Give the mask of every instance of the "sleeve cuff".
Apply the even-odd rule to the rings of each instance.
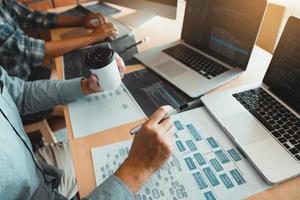
[[[134,200],[134,196],[132,192],[129,189],[126,184],[122,182],[119,178],[113,175],[112,175],[105,181],[100,185],[90,194],[85,198],[88,200],[114,200],[120,199],[125,200]]]
[[[45,41],[43,40],[33,38],[29,38],[29,42],[28,46],[29,48],[28,55],[29,59],[27,60],[31,61],[33,67],[42,65],[43,61],[44,61],[45,53]]]
[[[60,90],[60,95],[64,103],[67,103],[75,100],[81,97],[84,97],[84,95],[81,88],[81,78],[75,78],[77,79],[65,80],[64,80]]]

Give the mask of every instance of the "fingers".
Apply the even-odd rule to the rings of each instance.
[[[169,117],[165,119],[159,124],[159,128],[161,132],[166,132],[173,126],[173,122],[171,118]]]
[[[122,58],[116,53],[116,60],[117,64],[120,74],[121,78],[125,77],[124,76],[125,71],[126,69],[125,64]]]
[[[106,17],[98,13],[97,16],[101,21],[102,24],[106,23],[107,21]]]
[[[99,84],[98,78],[99,79],[95,74],[92,74],[89,78],[89,85],[90,89],[94,92],[100,92],[104,91]]]
[[[96,19],[100,21],[100,24],[98,25],[106,23],[107,19],[106,21],[106,17],[99,13],[90,13],[92,14],[88,14],[87,18],[90,20]]]
[[[153,115],[149,117],[148,121],[145,123],[148,123],[154,125],[158,125],[159,123],[165,116],[168,112],[169,111],[173,109],[171,106],[163,106],[161,107],[155,111]]]

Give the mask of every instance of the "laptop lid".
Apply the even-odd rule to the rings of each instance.
[[[245,71],[248,64],[250,56],[254,46],[266,8],[267,4],[266,0],[203,0],[188,0],[187,3],[183,27],[181,38],[188,44],[214,57],[231,66],[238,67]]]
[[[272,92],[289,106],[293,109],[300,115],[300,20],[294,17],[290,17],[275,51],[274,55],[267,72],[263,80],[264,84],[268,86],[270,91]]]

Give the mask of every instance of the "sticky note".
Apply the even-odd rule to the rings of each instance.
[[[230,173],[234,179],[237,183],[239,185],[241,185],[247,182],[245,180],[237,169],[233,169],[235,170],[231,170]]]
[[[215,140],[214,138],[210,137],[206,139],[209,144],[212,148],[218,148],[219,146]]]
[[[223,175],[220,175],[220,178],[224,184],[227,189],[229,189],[235,186],[233,184],[229,177],[225,174],[221,174]]]
[[[215,159],[211,159],[210,162],[213,166],[216,171],[218,172],[223,170],[223,168],[217,159],[213,158]]]
[[[210,182],[212,186],[215,186],[220,184],[212,170],[208,167],[206,168],[203,169],[203,170],[206,176]]]
[[[193,176],[193,177],[196,182],[196,183],[200,190],[201,190],[208,187],[208,186],[204,179],[200,173],[201,172],[196,172],[198,173],[194,173]]]
[[[191,151],[196,151],[197,149],[197,148],[193,141],[191,140],[190,140],[186,141],[186,143],[187,145]]]
[[[200,135],[193,125],[191,124],[189,124],[185,127],[187,127],[193,138],[197,141],[201,141],[202,139]]]
[[[216,155],[220,161],[220,162],[224,164],[230,161],[227,156],[222,150],[219,150],[215,152]]]
[[[206,164],[206,162],[204,158],[200,153],[196,153],[195,155],[194,153],[194,156],[198,164],[201,166],[205,164]]]
[[[242,160],[238,153],[233,149],[229,149],[231,150],[228,150],[229,155],[231,156],[234,161],[238,161]]]

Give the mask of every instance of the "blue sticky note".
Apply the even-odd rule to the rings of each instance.
[[[224,164],[230,161],[227,156],[222,150],[219,150],[215,152],[216,155],[220,161],[220,162]]]
[[[214,138],[210,137],[206,139],[208,143],[209,143],[212,148],[218,148],[219,146],[215,140]]]
[[[233,149],[229,149],[231,150],[228,150],[229,155],[233,158],[234,161],[238,161],[242,160],[238,153]]]
[[[229,189],[233,187],[235,186],[233,184],[229,177],[225,174],[221,174],[223,175],[220,175],[220,178],[228,190]]]
[[[213,158],[215,159],[211,159],[210,162],[213,166],[216,171],[218,172],[223,170],[223,168],[217,159]]]
[[[212,186],[215,186],[220,184],[218,180],[212,170],[208,167],[206,168],[203,169],[203,170],[206,176],[210,182]]]
[[[205,192],[204,195],[206,199],[207,200],[216,200],[216,198],[212,192],[210,190],[209,192]]]
[[[178,131],[185,129],[184,128],[179,120],[176,120],[174,123],[175,126]]]
[[[193,141],[192,140],[188,140],[187,142],[186,140],[186,143],[191,151],[196,151],[197,149],[197,148]]]
[[[247,182],[245,180],[237,169],[233,169],[235,170],[231,170],[230,173],[237,183],[239,185],[241,185]]]
[[[198,172],[196,173],[194,173],[193,176],[194,180],[196,181],[197,185],[199,188],[201,190],[208,187],[208,186],[201,174]]]
[[[194,156],[199,165],[201,166],[205,164],[206,164],[206,162],[204,158],[200,153],[196,153],[195,155],[194,153]]]
[[[189,169],[189,170],[193,170],[196,169],[196,166],[192,159],[192,158],[189,157],[184,159]]]
[[[182,152],[186,150],[182,142],[178,140],[177,142],[176,140],[176,144],[180,152]]]
[[[193,125],[191,124],[189,124],[185,127],[187,127],[193,138],[197,141],[201,141],[202,139],[200,135]]]

